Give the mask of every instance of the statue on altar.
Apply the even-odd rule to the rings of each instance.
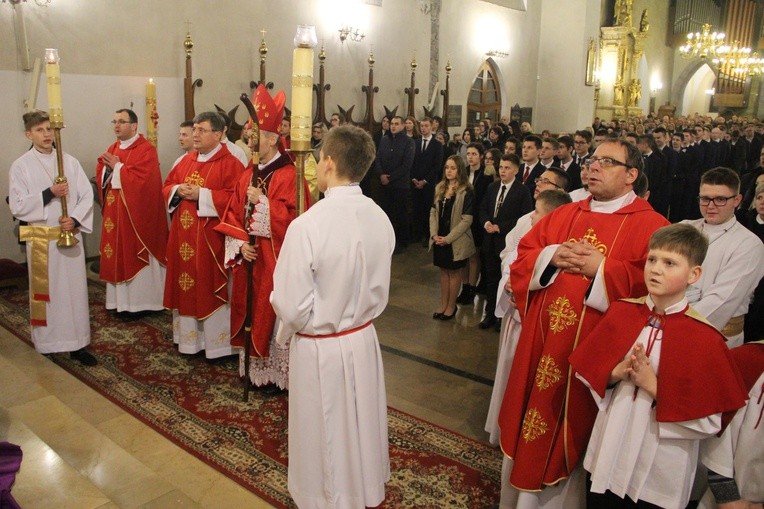
[[[624,90],[623,81],[619,78],[615,81],[614,90],[614,95],[613,104],[617,106],[623,106],[624,102]]]
[[[641,79],[634,79],[630,82],[629,89],[629,96],[628,107],[636,107],[641,97]]]
[[[632,27],[632,16],[633,0],[615,0],[614,17],[613,25],[615,26]]]
[[[639,32],[644,33],[648,32],[649,28],[648,14],[648,10],[649,9],[645,8],[642,13],[640,21],[640,25]]]

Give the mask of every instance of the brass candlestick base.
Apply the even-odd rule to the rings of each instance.
[[[71,247],[75,246],[79,242],[72,231],[63,231],[63,229],[57,242],[57,247]]]
[[[53,129],[56,150],[58,169],[58,175],[54,181],[56,184],[61,183],[66,183],[67,179],[64,173],[63,151],[61,145],[61,139],[60,132],[61,128],[58,123]],[[57,246],[62,247],[71,247],[79,243],[72,231],[62,231],[57,242]],[[62,217],[68,217],[68,212],[66,196],[62,196],[61,199]]]

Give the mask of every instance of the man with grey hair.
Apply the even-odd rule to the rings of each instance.
[[[244,171],[243,165],[221,142],[225,126],[223,119],[216,112],[204,112],[194,118],[193,136],[194,150],[182,158],[166,178],[163,189],[164,202],[171,217],[170,234],[167,250],[167,273],[164,295],[164,306],[173,311],[173,338],[181,353],[192,354],[205,350],[206,358],[215,358],[233,354],[230,342],[230,312],[228,290],[228,273],[224,266],[224,236],[213,229],[218,224],[238,179]]]

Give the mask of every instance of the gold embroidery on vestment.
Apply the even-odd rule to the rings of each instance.
[[[535,381],[536,386],[541,390],[547,389],[556,383],[560,381],[562,377],[562,373],[557,364],[551,356],[547,354],[542,357],[537,367]]]
[[[103,224],[105,230],[109,233],[116,227],[110,218],[106,218],[106,219]]]
[[[106,201],[108,205],[112,205],[116,199],[112,191],[109,191],[107,194]]]
[[[579,239],[575,239],[573,238],[569,239],[570,242],[585,243],[589,244],[596,248],[601,254],[606,255],[608,250],[608,248],[604,243],[600,242],[593,228],[589,228],[583,236]]]
[[[185,183],[196,185],[200,187],[204,187],[205,179],[199,174],[198,170],[194,170],[194,171],[191,175],[187,176],[184,180]]]
[[[565,297],[558,297],[548,308],[548,312],[550,316],[549,326],[553,333],[561,332],[570,326],[574,325],[577,321],[578,317],[574,310],[572,309],[570,301]]]
[[[186,262],[194,256],[195,252],[192,246],[188,242],[183,242],[180,247],[179,252],[181,259]]]
[[[526,442],[530,442],[538,438],[546,433],[548,426],[537,409],[531,408],[526,413],[522,427],[522,436]]]
[[[183,291],[187,291],[194,286],[195,281],[188,273],[184,272],[179,276],[178,282],[180,287]]]
[[[108,242],[104,247],[103,249],[103,253],[105,254],[107,258],[111,258],[111,257],[113,254],[113,249]]]
[[[194,219],[192,215],[188,210],[184,210],[180,218],[180,223],[184,230],[188,230],[194,223]]]

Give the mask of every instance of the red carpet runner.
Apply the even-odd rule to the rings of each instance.
[[[101,362],[96,368],[84,368],[64,355],[55,355],[54,360],[84,382],[180,446],[277,507],[295,507],[287,490],[287,395],[267,398],[253,392],[248,403],[242,403],[242,391],[236,362],[209,363],[200,356],[181,356],[172,343],[169,314],[160,313],[135,322],[123,322],[104,309],[104,289],[100,284],[90,283],[91,327],[93,334],[90,350]],[[498,450],[390,408],[388,413],[391,468],[391,479],[386,488],[385,508],[488,508],[498,503],[501,457]],[[0,290],[0,324],[29,344],[28,297],[26,291]]]

